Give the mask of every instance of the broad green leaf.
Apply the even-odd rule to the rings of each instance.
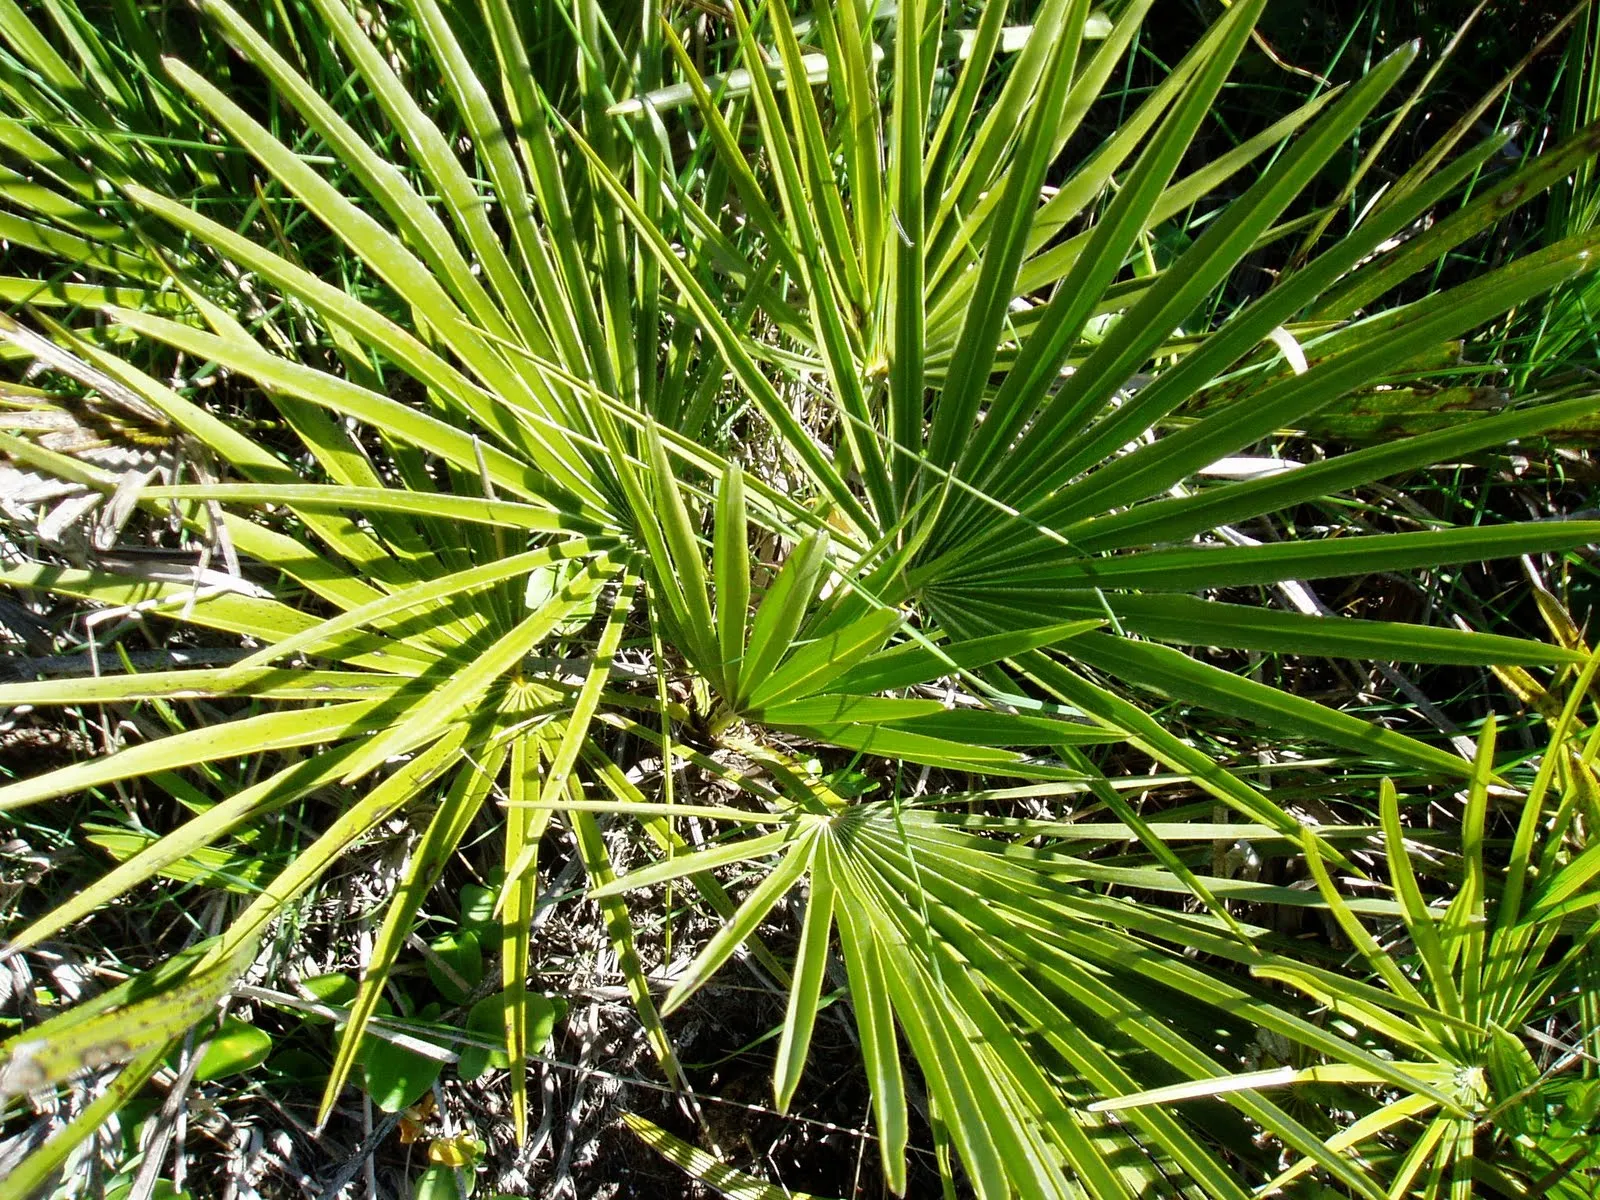
[[[251,1070],[266,1060],[273,1047],[273,1041],[268,1033],[236,1018],[229,1017],[224,1019],[219,1029],[207,1042],[194,1071],[194,1079],[202,1082],[223,1078]]]
[[[525,1001],[526,1024],[523,1042],[529,1054],[542,1054],[552,1035],[559,1014],[558,1001],[539,994],[528,994]],[[503,993],[495,993],[476,1003],[469,1012],[466,1022],[466,1031],[484,1040],[504,1044],[506,999]],[[506,1069],[510,1064],[504,1048],[489,1049],[469,1044],[461,1049],[457,1065],[457,1074],[463,1083],[474,1081],[489,1069]]]
[[[471,1193],[460,1180],[471,1176],[453,1166],[441,1164],[431,1164],[419,1175],[411,1187],[410,1200],[465,1200]]]
[[[444,1064],[440,1059],[422,1055],[413,1050],[379,1038],[370,1048],[363,1064],[364,1085],[374,1104],[384,1112],[397,1113],[417,1102],[431,1087],[440,1074]]]
[[[441,995],[452,1004],[463,1004],[482,980],[484,968],[482,952],[477,935],[470,931],[460,931],[444,935],[429,945],[440,961],[427,957],[424,961],[429,979]]]

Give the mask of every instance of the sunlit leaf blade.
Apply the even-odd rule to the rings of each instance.
[[[740,692],[730,699],[734,708],[742,708],[759,682],[763,681],[789,651],[819,584],[829,538],[824,534],[809,535],[795,546],[761,601],[751,625],[749,641],[740,675]]]
[[[786,1111],[792,1099],[806,1062],[828,960],[829,939],[833,920],[835,891],[830,868],[830,840],[825,837],[819,839],[811,863],[810,886],[800,943],[778,1051],[778,1066],[774,1076],[775,1104],[780,1111]]]
[[[705,1151],[674,1136],[637,1114],[626,1113],[623,1118],[629,1129],[648,1145],[703,1185],[714,1189],[731,1200],[819,1200],[810,1193],[799,1192],[765,1183],[755,1177],[727,1166]]]
[[[716,625],[724,695],[738,695],[744,655],[750,590],[750,555],[748,545],[748,520],[742,472],[731,462],[723,475],[718,488],[714,548],[714,571],[716,582]]]
[[[253,817],[264,816],[316,790],[335,783],[357,746],[346,744],[304,760],[223,800],[137,853],[9,938],[7,950],[19,950],[34,945],[94,912],[169,865],[210,844]]]
[[[815,852],[817,834],[813,832],[793,840],[784,851],[778,865],[747,896],[732,919],[709,941],[674,984],[662,1004],[662,1015],[668,1016],[692,996],[727,960],[748,937],[807,869]]]
[[[363,968],[360,989],[351,1004],[318,1111],[317,1125],[324,1125],[355,1063],[369,1020],[375,1012],[393,966],[410,933],[416,915],[487,796],[507,752],[501,747],[486,757],[484,763],[469,762],[458,771],[403,872]]]
[[[13,1096],[61,1082],[78,1071],[124,1062],[156,1048],[163,1048],[208,1014],[250,964],[256,945],[248,941],[239,952],[214,964],[198,964],[183,980],[168,988],[146,979],[130,990],[124,1003],[85,1018],[77,1009],[5,1041],[5,1064],[0,1070],[0,1095]]]

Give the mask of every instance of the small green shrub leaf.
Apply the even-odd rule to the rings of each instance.
[[[217,1034],[210,1039],[195,1069],[194,1078],[203,1082],[222,1078],[247,1071],[263,1063],[272,1051],[273,1041],[269,1034],[243,1021],[230,1017],[225,1018]]]
[[[472,991],[481,983],[484,976],[483,956],[478,936],[470,930],[462,930],[441,936],[430,945],[432,949],[455,976],[454,979],[432,959],[425,960],[427,972],[434,985],[445,998],[456,1004],[465,1003]]]

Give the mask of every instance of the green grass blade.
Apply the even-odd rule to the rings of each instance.
[[[1405,843],[1405,831],[1400,820],[1398,796],[1392,780],[1385,778],[1380,785],[1380,813],[1384,831],[1386,856],[1389,866],[1391,883],[1406,912],[1406,925],[1431,984],[1435,1002],[1443,1013],[1460,1018],[1465,1015],[1436,926],[1436,914],[1430,910],[1418,884]]]
[[[367,1023],[377,1008],[392,967],[413,928],[416,915],[487,796],[506,754],[503,748],[489,755],[481,768],[472,761],[458,769],[453,782],[440,803],[402,873],[364,965],[357,996],[352,1000],[315,1120],[319,1127],[325,1124],[356,1061]]]

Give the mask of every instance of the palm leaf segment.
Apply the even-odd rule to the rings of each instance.
[[[570,821],[663,1068],[678,1071],[633,948],[621,891],[684,875],[729,919],[666,1004],[681,1004],[803,879],[808,899],[775,1084],[783,1106],[800,1080],[834,937],[844,959],[890,1186],[904,1187],[910,1096],[898,1050],[909,1047],[928,1086],[921,1114],[948,1135],[979,1195],[1243,1194],[1214,1145],[1245,1156],[1260,1127],[1364,1196],[1383,1194],[1370,1177],[1263,1095],[1240,1089],[1205,1132],[1157,1106],[1091,1114],[1088,1100],[1224,1072],[1211,1047],[1264,1028],[1398,1085],[1417,1081],[1270,999],[1172,953],[1196,946],[1224,961],[1255,962],[1249,935],[1183,853],[1129,808],[1077,747],[1122,739],[1189,777],[1258,830],[1301,836],[1281,806],[1154,721],[1126,690],[1164,695],[1380,761],[1462,776],[1469,766],[1433,747],[1199,663],[1174,645],[1470,663],[1567,661],[1562,652],[1508,639],[1221,604],[1201,592],[1566,548],[1600,532],[1579,521],[1254,544],[1211,532],[1539,430],[1590,408],[1583,398],[1519,410],[1260,479],[1215,483],[1206,469],[1592,264],[1590,239],[1574,239],[1457,288],[1373,317],[1357,310],[1471,232],[1485,205],[1523,202],[1590,149],[1565,147],[1395,254],[1379,248],[1452,194],[1496,149],[1491,141],[1387,204],[1215,330],[1185,324],[1249,253],[1279,237],[1287,210],[1402,75],[1410,50],[1188,176],[1178,172],[1262,5],[1241,0],[1100,149],[1062,175],[1062,154],[1135,36],[1147,1],[1107,23],[1079,0],[1045,0],[1027,33],[988,4],[976,29],[948,31],[940,7],[905,3],[886,24],[854,0],[796,24],[782,6],[731,13],[738,70],[709,89],[668,27],[614,24],[584,3],[558,36],[530,39],[526,16],[491,0],[470,32],[433,0],[408,0],[402,19],[432,62],[398,66],[382,30],[334,0],[315,0],[317,28],[376,108],[363,129],[325,100],[301,46],[269,41],[223,0],[205,0],[206,16],[326,152],[315,163],[204,74],[170,58],[131,84],[94,69],[106,47],[70,38],[76,65],[6,2],[7,103],[35,184],[7,187],[6,237],[115,283],[0,281],[12,300],[25,300],[94,394],[132,396],[228,482],[143,488],[138,501],[276,577],[200,588],[96,566],[8,566],[6,582],[253,639],[250,657],[232,667],[6,686],[5,703],[123,702],[181,695],[246,700],[239,718],[0,788],[4,809],[195,765],[286,753],[290,764],[216,803],[11,940],[30,946],[164,868],[313,793],[348,793],[341,815],[250,903],[136,1040],[120,1039],[124,1097],[284,910],[360,839],[425,796],[440,796],[379,935],[328,1091],[331,1104],[420,903],[500,780],[506,800],[503,976],[517,1121],[525,1121],[525,982],[538,841],[553,811]],[[849,802],[775,746],[772,733],[923,767],[1093,793],[1158,866],[1105,867],[1072,828],[957,816],[907,802]],[[725,814],[747,834],[693,855],[605,749],[614,728],[733,782],[754,807]],[[288,453],[136,364],[161,347],[255,384],[291,439]],[[211,158],[122,136],[160,122],[222,134],[260,202],[224,219],[182,201]],[[1124,276],[1155,228],[1254,164],[1297,136],[1167,269]],[[687,705],[618,676],[617,658],[640,595],[670,650],[705,686]],[[714,432],[729,380],[797,487],[730,465]],[[596,821],[600,811],[636,813],[667,859],[616,881]],[[7,434],[7,453],[103,495],[124,484],[115,471]],[[363,274],[342,287],[306,271],[293,246],[302,227],[331,232]],[[113,1000],[70,1018],[67,1046],[101,1053],[132,1011]],[[87,1059],[11,1047],[7,1087],[50,1083]],[[694,124],[663,115],[651,92],[669,51],[698,110]],[[1187,917],[1105,897],[1115,882],[1193,895],[1203,912]],[[709,872],[777,855],[760,885],[736,907]],[[793,548],[764,589],[751,582],[750,530]],[[755,765],[742,773],[671,736],[685,722]],[[43,1179],[88,1129],[75,1124],[31,1160],[26,1179]],[[112,205],[74,163],[105,148]],[[904,692],[936,679],[973,701],[960,707]],[[106,329],[59,325],[51,311],[104,314]],[[1245,398],[1207,406],[1208,387],[1227,374]],[[691,137],[686,161],[669,152],[668,121]],[[987,82],[1005,54],[1015,58],[991,102]],[[1298,372],[1277,351],[1287,340],[1309,359]],[[759,153],[736,133],[753,116]]]

